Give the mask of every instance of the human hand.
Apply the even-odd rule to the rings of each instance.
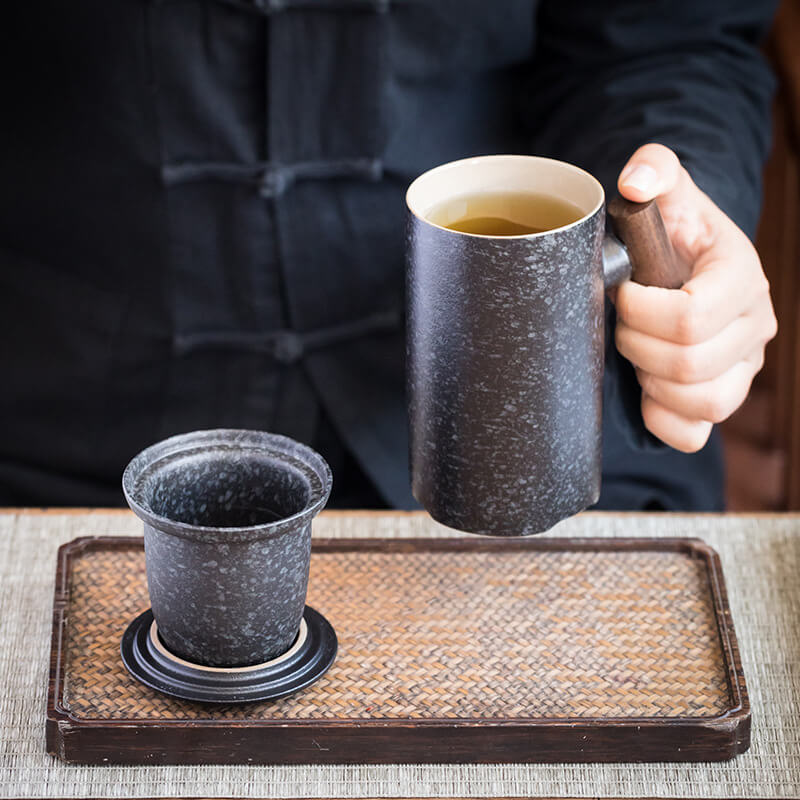
[[[633,364],[642,390],[642,414],[646,427],[662,441],[683,452],[695,452],[705,445],[714,424],[728,418],[745,400],[753,378],[763,365],[765,345],[776,335],[777,326],[767,282],[758,255],[747,236],[697,187],[672,150],[656,143],[638,148],[619,175],[618,188],[623,197],[640,203],[655,198],[677,257],[690,267],[691,278],[678,291],[626,282],[619,286],[614,298],[617,314],[616,343],[619,352]]]

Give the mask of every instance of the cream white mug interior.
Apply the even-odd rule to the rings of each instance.
[[[604,204],[604,191],[602,185],[591,174],[569,163],[537,156],[517,155],[489,155],[464,159],[447,163],[427,171],[414,180],[407,190],[406,203],[411,213],[430,224],[436,225],[427,218],[430,211],[445,201],[459,196],[480,193],[525,192],[549,195],[568,201],[583,211],[584,217],[570,224],[577,224],[596,212]],[[551,231],[541,234],[527,234],[523,235],[545,235]]]

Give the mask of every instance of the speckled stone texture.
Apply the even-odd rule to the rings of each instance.
[[[309,567],[312,518],[325,506],[333,482],[329,467],[315,451],[286,437],[256,431],[214,430],[179,435],[147,448],[130,462],[123,475],[123,488],[130,507],[143,520],[148,586],[153,611],[163,643],[175,654],[190,661],[211,666],[243,666],[267,661],[288,649],[296,637],[305,604]]]
[[[602,253],[605,210],[601,207],[595,214],[566,229],[527,237],[495,238],[467,235],[436,227],[410,214],[407,249],[407,369],[412,487],[414,495],[437,521],[459,530],[496,535],[527,535],[547,530],[557,522],[593,504],[599,498],[601,458],[601,417],[604,329],[604,288]]]

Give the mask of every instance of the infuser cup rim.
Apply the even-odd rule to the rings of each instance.
[[[153,444],[138,453],[128,464],[123,472],[122,485],[124,496],[134,513],[147,524],[160,531],[193,540],[204,539],[218,541],[221,534],[230,542],[275,538],[296,529],[301,522],[314,516],[324,507],[330,493],[333,478],[329,465],[315,450],[289,437],[257,430],[220,428],[195,431],[176,435]],[[170,518],[153,510],[143,496],[144,486],[143,476],[177,459],[194,453],[215,451],[249,451],[271,457],[298,471],[308,480],[310,495],[303,508],[292,514],[275,520],[243,526],[219,526],[197,525]]]

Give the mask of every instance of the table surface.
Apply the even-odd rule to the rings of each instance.
[[[753,709],[752,747],[746,754],[720,764],[471,765],[122,767],[70,767],[45,754],[44,729],[55,558],[58,546],[80,535],[141,535],[140,523],[130,512],[101,510],[7,511],[0,513],[0,797],[523,797],[800,797],[800,515],[699,515],[583,513],[555,527],[549,536],[698,536],[720,552]],[[454,536],[454,532],[434,523],[423,513],[325,512],[314,524],[314,536],[337,537]]]

